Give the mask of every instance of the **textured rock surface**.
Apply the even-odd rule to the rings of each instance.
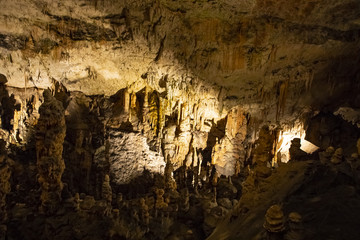
[[[0,157],[8,155],[13,160],[1,165],[0,209],[2,217],[8,213],[8,220],[0,222],[0,231],[9,239],[199,239],[262,239],[265,209],[280,202],[285,212],[299,211],[304,217],[305,231],[300,233],[291,228],[284,234],[291,238],[320,239],[360,239],[356,228],[359,224],[359,158],[353,154],[359,150],[359,95],[360,5],[358,0],[287,1],[283,0],[182,0],[178,1],[162,0],[88,0],[55,2],[48,0],[0,0],[0,138],[6,142],[6,151]],[[305,139],[320,147],[320,151],[331,150],[304,156],[304,161],[291,161],[287,164],[289,148],[291,157],[302,154],[299,141],[293,138]],[[285,223],[281,213],[281,219],[276,216],[268,218],[271,227],[278,231]],[[47,214],[43,216],[38,208],[39,204]]]
[[[7,156],[5,149],[5,143],[2,139],[0,142],[0,197],[0,229],[0,238],[4,238],[6,234],[6,225],[2,225],[8,220],[6,199],[7,195],[8,194],[9,194],[11,190],[11,185],[10,181],[11,175],[11,171],[8,157]]]
[[[246,125],[247,125],[246,118],[240,107],[232,109],[227,116],[227,121],[225,131],[225,136],[216,143],[213,149],[212,163],[215,164],[219,173],[224,175],[229,176],[240,173],[240,168],[243,166],[245,158],[244,144],[247,130]]]
[[[36,144],[37,164],[39,175],[38,180],[40,184],[42,192],[41,194],[42,210],[45,213],[53,213],[59,206],[61,199],[61,194],[63,187],[61,178],[65,168],[64,160],[62,156],[63,148],[63,144],[66,132],[64,109],[60,101],[56,100],[51,94],[49,90],[44,90],[44,102],[39,109],[40,117],[37,124],[36,133]]]
[[[113,179],[116,183],[126,183],[132,179],[141,175],[144,170],[148,170],[152,172],[160,172],[161,168],[163,169],[165,166],[164,158],[158,153],[150,150],[145,137],[139,134],[131,133],[117,133],[111,134],[110,132],[110,150],[109,148],[110,156],[109,160],[110,162],[110,172]]]
[[[50,87],[53,78],[61,82],[70,90],[80,90],[87,94],[113,94],[119,89],[131,85],[138,89],[142,88],[146,83],[156,90],[167,94],[169,99],[201,98],[207,106],[214,104],[215,112],[219,112],[241,102],[247,110],[260,117],[264,115],[271,121],[283,113],[290,118],[279,119],[285,122],[310,110],[306,107],[319,108],[343,96],[343,103],[349,100],[343,93],[347,91],[354,95],[358,91],[357,56],[360,24],[359,19],[359,3],[354,0],[347,0],[340,3],[330,0],[311,2],[276,1],[270,0],[224,1],[107,1],[64,1],[60,3],[49,1],[2,1],[0,37],[1,56],[0,72],[7,77],[9,86],[24,87]],[[355,101],[349,102],[351,108],[359,108],[360,99],[356,96]],[[17,9],[26,9],[25,13]]]

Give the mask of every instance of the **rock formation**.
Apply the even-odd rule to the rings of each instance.
[[[245,156],[244,145],[246,134],[246,118],[241,108],[237,107],[230,110],[227,116],[227,120],[225,130],[225,136],[217,142],[213,148],[212,160],[212,164],[216,165],[217,170],[221,174],[227,176],[235,175],[235,171],[240,171],[235,168],[236,165],[244,166]]]
[[[11,190],[10,179],[11,175],[11,171],[5,148],[5,141],[1,140],[0,141],[0,220],[0,236],[3,240],[4,239],[6,235],[6,229],[7,229],[6,225],[4,225],[8,219],[7,218],[7,207],[6,198],[7,194],[9,194]]]
[[[271,160],[273,156],[273,150],[274,138],[271,133],[268,126],[264,125],[261,129],[259,133],[259,137],[257,141],[257,145],[254,151],[254,158],[253,160],[256,164],[255,171],[257,176],[261,178],[265,178],[269,176],[271,174],[271,170],[269,167],[270,163],[271,165]]]
[[[53,1],[47,0],[0,1],[0,142],[5,140],[6,150],[1,149],[0,160],[0,231],[4,239],[207,239],[255,239],[259,233],[269,237],[295,239],[360,239],[359,232],[355,230],[359,223],[359,198],[360,112],[359,80],[360,6],[358,0],[319,0],[315,1],[273,0],[214,0],[208,1],[106,0]],[[281,203],[285,212],[297,206],[305,218],[301,224],[297,214],[289,214],[288,230],[282,231],[286,223],[282,209],[277,205],[267,208],[275,203]],[[308,154],[314,145],[320,153]],[[299,233],[302,223],[307,232]],[[266,211],[266,219],[263,230],[263,218]]]
[[[291,145],[289,151],[290,156],[290,160],[296,161],[297,160],[301,160],[305,158],[306,157],[306,153],[302,150],[300,149],[301,145],[301,139],[299,138],[295,138],[291,141]]]
[[[304,229],[302,221],[302,217],[299,213],[295,212],[291,212],[288,217],[288,230],[284,237],[285,240],[303,240],[304,238]]]
[[[335,151],[334,147],[330,146],[324,151],[323,152],[319,152],[319,156],[320,160],[323,164],[328,163],[329,163]]]
[[[36,127],[36,144],[37,166],[39,175],[38,178],[41,188],[41,208],[44,213],[54,213],[61,201],[61,193],[63,186],[61,178],[65,168],[64,160],[62,156],[64,139],[66,131],[64,109],[61,102],[55,99],[51,94],[49,90],[45,90],[43,94],[44,100],[43,104],[39,108],[40,117]]]
[[[331,158],[330,162],[334,164],[338,164],[342,162],[343,160],[343,149],[341,148],[337,148],[334,153],[332,157]]]
[[[285,229],[285,217],[283,212],[280,206],[278,205],[272,205],[267,211],[265,217],[265,221],[263,226],[266,230],[268,234],[268,239],[274,240],[278,239],[282,239],[282,233]]]

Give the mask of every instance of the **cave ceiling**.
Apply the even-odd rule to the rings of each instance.
[[[47,88],[58,80],[69,90],[82,92],[88,95],[111,95],[126,87],[137,91],[147,85],[168,97],[184,101],[207,101],[216,105],[219,117],[233,106],[240,104],[247,111],[258,117],[267,116],[269,120],[276,120],[281,112],[283,121],[295,119],[306,113],[326,109],[335,111],[337,107],[345,105],[355,108],[360,108],[360,99],[357,94],[359,89],[360,5],[358,0],[320,0],[306,1],[262,0],[172,1],[168,0],[150,1],[116,1],[100,0],[82,1],[18,0],[12,1],[2,0],[0,18],[0,72],[7,77],[9,87],[24,88]]]
[[[360,0],[69,0],[0,0],[0,239],[206,239],[276,239],[320,239],[359,239],[360,130]]]

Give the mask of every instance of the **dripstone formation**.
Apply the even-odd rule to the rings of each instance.
[[[167,0],[72,0],[62,1],[40,0],[0,0],[0,240],[77,240],[120,239],[219,240],[238,239],[243,240],[360,239],[360,192],[360,64],[360,5],[358,0],[213,0],[209,1]]]
[[[45,213],[54,213],[60,205],[61,199],[61,193],[63,188],[63,184],[61,178],[65,168],[64,160],[62,156],[64,139],[65,138],[66,130],[64,109],[62,103],[54,98],[49,90],[45,90],[43,94],[44,100],[43,104],[39,108],[40,117],[36,126],[36,153],[38,173],[38,181],[41,187],[41,211]]]
[[[11,173],[10,162],[7,156],[7,154],[5,148],[5,141],[1,140],[0,141],[0,220],[0,235],[1,239],[5,239],[6,233],[7,228],[6,223],[8,219],[7,211],[7,207],[6,200],[7,194],[9,194],[11,190],[11,185],[10,181]]]

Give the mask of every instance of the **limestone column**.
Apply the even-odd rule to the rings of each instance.
[[[36,150],[37,158],[38,180],[41,187],[41,205],[40,210],[45,213],[48,214],[54,213],[58,208],[61,200],[61,193],[63,186],[61,178],[65,168],[65,164],[63,158],[62,158],[63,144],[66,132],[64,109],[61,102],[55,99],[51,94],[49,90],[45,90],[43,94],[44,98],[44,102],[39,109],[40,117],[36,129]]]
[[[1,239],[5,236],[7,228],[5,224],[7,219],[6,204],[6,197],[9,192],[10,192],[11,188],[10,183],[11,171],[8,163],[6,154],[5,149],[5,141],[1,140],[0,141],[0,239]]]

